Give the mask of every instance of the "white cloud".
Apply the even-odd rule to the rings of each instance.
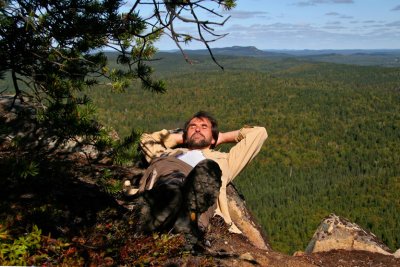
[[[338,25],[342,23],[339,21],[330,21],[332,22],[328,22],[325,24],[332,25]]]
[[[352,0],[311,0],[307,1],[304,1],[298,2],[294,5],[301,6],[314,6],[320,4],[352,4],[355,2]]]
[[[392,27],[400,27],[400,21],[396,21],[394,22],[393,22],[385,24],[385,26]]]
[[[233,15],[230,21],[223,27],[215,27],[216,33],[228,33],[228,36],[211,44],[212,47],[223,47],[236,45],[243,46],[255,46],[261,49],[347,49],[358,48],[362,49],[385,48],[399,49],[400,31],[400,21],[391,10],[400,10],[400,6],[391,9],[391,5],[383,7],[386,11],[386,15],[379,12],[373,12],[373,16],[368,13],[364,14],[350,6],[356,2],[361,5],[361,1],[345,0],[290,0],[291,6],[286,6],[284,10],[271,8],[256,6],[255,2],[264,4],[264,0],[251,0],[243,7],[248,10],[235,10],[223,12],[223,16]],[[314,8],[312,16],[308,17],[309,13],[303,14],[305,8],[299,8],[295,5],[302,6],[319,6]],[[193,33],[193,29],[189,30],[185,25],[179,25],[179,30]],[[190,46],[184,46],[191,49],[205,48],[192,42]],[[378,11],[377,6],[369,8]],[[250,6],[255,11],[248,11]],[[283,8],[282,4],[277,7]]]
[[[329,1],[331,2],[340,4],[344,3],[345,4],[352,4],[355,2],[352,0],[332,0],[334,1]]]
[[[340,14],[336,12],[328,12],[330,13],[326,13],[325,15],[330,16],[339,16]]]
[[[375,48],[398,48],[398,42],[393,41],[393,36],[398,36],[400,33],[397,29],[400,25],[400,20],[394,23],[384,24],[375,24],[371,25],[367,24],[360,28],[348,28],[339,21],[332,21],[321,27],[317,27],[310,24],[295,24],[285,23],[257,24],[249,26],[234,25],[227,29],[230,34],[220,43],[233,43],[236,45],[252,45],[262,49],[281,49],[352,49],[358,48],[362,49]],[[224,46],[218,43],[219,47]]]
[[[235,19],[250,19],[255,17],[262,18],[267,17],[265,16],[269,13],[268,12],[256,11],[244,11],[232,10],[230,11],[224,11],[223,13],[226,15],[230,15]]]
[[[400,5],[397,6],[390,10],[395,11],[400,11]]]
[[[354,17],[346,15],[341,14],[337,12],[329,12],[324,14],[327,16],[337,16],[343,19],[353,19]]]
[[[331,24],[333,25],[327,25],[321,28],[328,30],[339,30],[346,29],[345,27],[335,24]]]

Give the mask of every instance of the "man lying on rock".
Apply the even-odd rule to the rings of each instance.
[[[206,227],[210,218],[216,215],[221,216],[229,227],[229,231],[235,233],[242,233],[233,222],[229,214],[226,190],[227,186],[258,153],[267,137],[267,133],[265,127],[244,127],[239,130],[224,132],[219,132],[217,122],[209,113],[201,111],[192,116],[185,124],[183,130],[169,131],[165,129],[151,134],[142,134],[140,142],[141,148],[147,160],[150,164],[136,189],[131,187],[130,182],[125,182],[124,187],[125,193],[129,195],[140,193],[138,199],[140,203],[140,230],[145,232],[164,231],[187,233],[196,238],[199,233],[199,229]],[[214,148],[223,143],[237,143],[226,153],[214,150]]]

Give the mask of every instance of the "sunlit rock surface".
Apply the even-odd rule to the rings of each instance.
[[[366,251],[388,255],[391,255],[390,249],[373,234],[361,228],[360,226],[334,214],[331,214],[321,222],[306,249],[306,253],[310,253],[323,252],[340,249],[347,250],[359,250]]]

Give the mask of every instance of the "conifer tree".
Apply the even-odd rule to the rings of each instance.
[[[124,2],[117,0],[0,0],[0,79],[6,72],[10,72],[15,93],[14,102],[17,98],[22,101],[28,99],[37,105],[37,122],[41,128],[45,127],[56,146],[71,138],[80,135],[91,141],[102,133],[98,124],[93,118],[90,100],[83,92],[88,88],[102,84],[118,91],[124,90],[135,80],[140,80],[143,88],[157,92],[162,92],[166,89],[163,81],[153,79],[151,75],[153,71],[148,63],[156,51],[154,44],[163,35],[169,36],[187,58],[180,44],[195,41],[203,43],[213,56],[208,44],[225,36],[214,33],[214,27],[224,25],[227,19],[217,12],[213,8],[230,9],[235,6],[235,0],[140,0]],[[105,48],[118,52],[117,62],[119,67],[112,69],[104,52]],[[193,25],[196,29],[195,33],[178,31],[180,22]],[[212,14],[217,20],[201,19]],[[153,10],[149,15],[140,10]]]

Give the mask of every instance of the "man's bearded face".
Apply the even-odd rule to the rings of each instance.
[[[186,143],[188,148],[191,149],[200,149],[209,148],[215,141],[212,136],[212,126],[210,121],[206,118],[193,118],[190,122],[188,126],[187,133],[187,138]]]

